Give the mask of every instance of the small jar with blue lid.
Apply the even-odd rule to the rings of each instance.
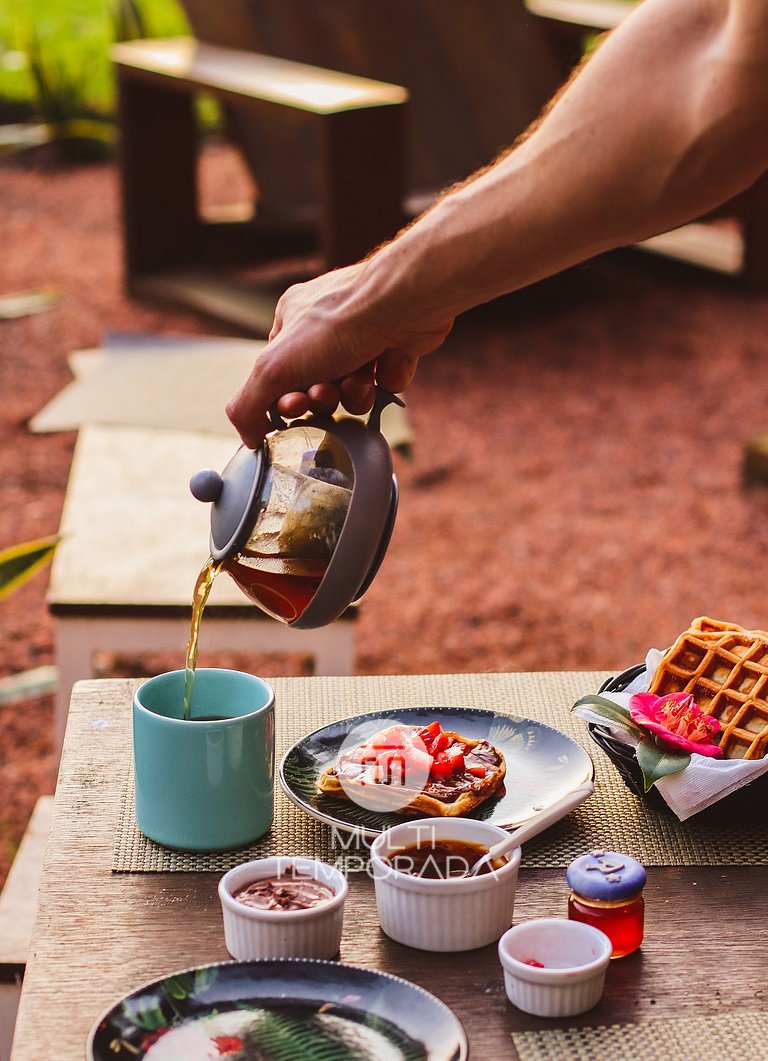
[[[610,851],[595,850],[574,860],[567,869],[566,880],[571,890],[568,901],[568,918],[595,926],[608,936],[613,946],[612,958],[623,957],[636,951],[641,946],[644,930],[644,906],[643,891],[646,881],[646,872],[642,865],[631,857]]]

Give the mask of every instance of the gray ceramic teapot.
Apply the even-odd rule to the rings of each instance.
[[[396,396],[378,389],[375,404],[366,422],[350,417],[309,416],[286,423],[274,412],[270,415],[275,428],[258,449],[239,448],[221,474],[211,470],[199,471],[191,480],[190,489],[197,499],[212,504],[210,545],[211,557],[227,571],[246,595],[267,614],[297,628],[316,628],[332,622],[364,594],[375,576],[389,543],[397,509],[398,490],[389,446],[380,429],[381,412],[389,403],[405,404]]]

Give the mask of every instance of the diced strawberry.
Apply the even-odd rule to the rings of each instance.
[[[476,777],[481,778],[485,777],[486,771],[484,766],[480,765],[470,765],[465,767],[466,771],[472,775]]]
[[[451,765],[452,774],[458,772],[464,769],[465,764],[464,753],[464,749],[461,744],[455,743],[445,750],[445,754]]]
[[[450,778],[453,773],[453,766],[445,751],[441,751],[434,757],[430,773],[433,778],[438,779],[443,779]]]
[[[436,720],[432,722],[432,723],[418,731],[418,735],[428,748],[429,748],[436,737],[442,732],[440,722]]]
[[[417,778],[420,773],[424,780],[429,775],[433,761],[433,757],[425,750],[414,745],[406,749],[406,768],[409,774],[413,771]]]
[[[359,764],[363,764],[371,761],[375,761],[379,753],[377,750],[366,744],[356,748],[348,755],[351,761]]]
[[[433,756],[446,749],[451,745],[451,740],[447,734],[442,730],[434,739],[429,747],[429,751]]]
[[[375,779],[377,783],[404,786],[406,777],[406,760],[403,750],[386,750],[380,752],[376,758]]]
[[[402,749],[412,742],[412,733],[408,726],[397,725],[393,725],[377,733],[370,738],[367,743],[371,746],[377,749]]]

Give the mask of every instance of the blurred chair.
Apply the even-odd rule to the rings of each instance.
[[[281,0],[183,0],[195,40],[127,42],[112,48],[118,82],[126,281],[129,293],[183,302],[263,335],[271,324],[274,293],[263,298],[224,275],[229,266],[290,260],[310,273],[343,265],[364,255],[430,202],[437,191],[491,160],[532,122],[559,82],[560,70],[542,29],[519,0],[329,0],[317,5]],[[254,216],[238,223],[204,223],[198,214],[196,185],[197,135],[193,97],[203,91],[218,98],[258,188]]]

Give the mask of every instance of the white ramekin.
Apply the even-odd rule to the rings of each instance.
[[[612,943],[605,934],[592,926],[562,918],[546,918],[523,922],[508,930],[499,941],[498,952],[503,969],[507,997],[520,1010],[533,1015],[547,1017],[567,1017],[587,1011],[597,1005],[603,993],[605,976],[612,950]],[[531,960],[540,962],[543,968],[530,965]]]
[[[240,961],[262,958],[301,957],[308,958],[331,958],[338,954],[342,930],[344,905],[348,890],[347,880],[343,874],[329,864],[307,858],[270,857],[241,864],[228,871],[219,881],[218,892],[222,907],[226,947],[233,958]],[[238,902],[233,896],[237,891],[256,880],[283,875],[292,868],[325,884],[333,890],[334,896],[330,901],[306,910],[258,910]]]
[[[396,870],[385,859],[392,853],[430,837],[440,840],[461,840],[489,847],[509,836],[505,830],[487,823],[465,818],[429,818],[402,823],[380,834],[371,845],[371,866],[374,878],[379,921],[384,932],[396,941],[418,949],[439,952],[471,950],[495,942],[512,923],[520,856],[519,847],[503,867],[490,873],[472,878],[427,879]]]

